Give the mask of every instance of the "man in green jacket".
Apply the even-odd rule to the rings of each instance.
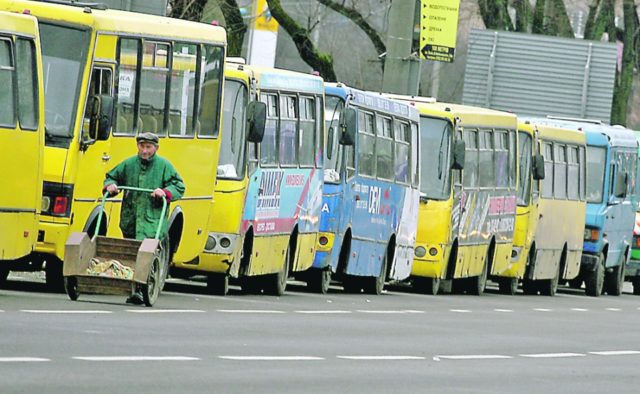
[[[184,195],[185,187],[182,179],[173,166],[169,161],[157,155],[159,140],[157,135],[148,132],[139,134],[136,139],[138,151],[137,155],[126,159],[106,174],[104,188],[111,196],[120,193],[117,185],[149,189],[154,191],[150,194],[132,191],[126,191],[123,199],[120,218],[120,227],[125,238],[134,238],[139,240],[155,237],[162,210],[162,197],[166,197],[167,203],[180,199]],[[160,239],[166,238],[167,232],[169,210],[167,208],[160,235]],[[126,301],[133,303],[142,303],[142,295],[137,293]]]

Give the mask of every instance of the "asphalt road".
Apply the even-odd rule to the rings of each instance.
[[[342,294],[336,286],[329,295],[312,294],[291,282],[285,297],[245,295],[235,289],[226,297],[206,296],[202,284],[171,281],[153,308],[125,305],[123,297],[82,295],[75,303],[62,294],[47,293],[42,282],[11,281],[0,293],[0,393],[244,393],[248,392],[273,393],[385,393],[392,392],[515,393],[635,393],[640,371],[640,299],[627,292],[620,297],[604,296],[592,299],[575,290],[562,290],[555,297],[533,296],[504,296],[491,289],[482,296],[448,295],[430,296],[414,294],[395,287],[380,296]]]

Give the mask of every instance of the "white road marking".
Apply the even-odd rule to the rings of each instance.
[[[263,314],[283,314],[287,312],[276,310],[251,310],[239,309],[235,310],[231,309],[219,309],[216,311],[224,313],[244,313],[251,314],[249,313]]]
[[[474,360],[495,359],[509,359],[513,358],[512,356],[502,355],[438,355],[433,357],[434,361],[438,361],[442,359],[457,360]]]
[[[494,309],[494,311],[499,312],[513,312],[513,310],[509,309]]]
[[[46,358],[32,357],[0,357],[0,362],[47,362],[52,360]]]
[[[349,314],[353,312],[346,310],[299,310],[294,312],[304,314]]]
[[[22,310],[20,311],[25,313],[40,314],[109,314],[113,313],[112,311],[100,310]]]
[[[542,353],[540,354],[520,354],[519,356],[523,357],[532,358],[556,358],[577,357],[581,357],[585,356],[585,354],[579,353]]]
[[[74,356],[73,359],[85,361],[150,361],[197,361],[201,359],[196,357],[178,356]]]
[[[398,310],[358,310],[356,311],[360,313],[377,314],[403,314],[407,313],[406,311]]]
[[[135,313],[205,313],[205,311],[203,310],[189,309],[180,310],[182,309],[157,309],[148,308],[144,309],[129,309],[125,310],[128,312]]]
[[[588,309],[582,308],[571,308],[572,312],[573,311],[585,312],[589,310]]]
[[[219,356],[220,359],[232,360],[241,361],[307,361],[324,360],[324,357],[304,356]]]
[[[552,311],[552,309],[540,308],[535,308],[532,310],[542,312],[548,312]]]
[[[606,310],[611,311],[620,311],[623,309],[619,308],[606,308]]]
[[[470,313],[471,311],[472,310],[460,309],[451,309],[448,311],[458,313]]]
[[[405,313],[410,314],[424,314],[425,312],[426,311],[416,310],[404,310]]]
[[[420,356],[394,355],[369,356],[349,356],[339,355],[335,357],[340,359],[353,360],[375,360],[373,361],[384,360],[424,360],[427,358]]]
[[[630,350],[619,350],[617,351],[601,351],[589,352],[589,354],[607,356],[612,356],[631,355],[636,355],[640,354],[640,351]]]

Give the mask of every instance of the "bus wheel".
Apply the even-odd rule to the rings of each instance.
[[[597,297],[601,295],[604,283],[605,271],[604,267],[605,261],[604,254],[600,253],[598,256],[597,263],[594,271],[590,272],[586,275],[585,282],[585,292],[587,295]]]
[[[385,251],[382,262],[379,274],[375,277],[367,278],[367,286],[365,286],[365,292],[372,294],[379,295],[382,293],[386,279],[387,259],[387,255]]]
[[[538,291],[538,286],[537,281],[528,279],[524,279],[523,282],[523,293],[526,295],[537,295]]]
[[[605,273],[604,288],[607,294],[617,296],[621,295],[624,282],[624,271],[625,265],[623,261],[622,264],[616,267],[614,267],[613,271],[609,273]]]
[[[279,296],[283,295],[286,289],[287,282],[289,269],[291,248],[289,244],[285,254],[285,260],[282,269],[278,273],[269,275],[265,278],[267,282],[265,290],[266,293],[272,295]]]
[[[76,277],[71,276],[69,277],[65,277],[64,280],[65,289],[68,296],[71,300],[75,301],[79,298],[79,293],[77,287],[77,281]]]
[[[323,294],[327,294],[331,280],[332,271],[330,267],[326,267],[325,269],[311,269],[308,274],[309,276],[307,281],[307,285],[311,291]]]
[[[413,286],[414,290],[424,294],[437,295],[439,290],[441,280],[438,278],[417,277],[413,279]]]
[[[45,271],[45,275],[46,285],[49,290],[53,292],[64,292],[63,266],[63,262],[55,256],[47,256],[46,259]]]
[[[632,280],[633,290],[633,294],[636,295],[640,295],[640,277],[634,277]]]
[[[560,267],[559,265],[553,278],[547,280],[543,280],[539,282],[539,288],[541,295],[552,296],[556,294],[558,286],[559,278],[559,271]]]
[[[469,278],[468,287],[468,293],[474,295],[483,295],[486,286],[487,276],[487,272],[488,268],[487,267],[489,259],[488,254],[483,265],[483,269],[481,274],[477,277]]]
[[[498,282],[499,288],[499,292],[502,294],[510,295],[514,295],[517,293],[518,283],[518,279],[516,278],[512,278],[504,277],[506,278],[501,278]]]
[[[227,295],[228,291],[229,281],[228,275],[224,274],[216,273],[210,273],[207,277],[207,290],[209,294],[223,296]]]

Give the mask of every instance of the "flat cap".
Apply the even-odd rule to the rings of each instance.
[[[153,144],[158,145],[159,141],[159,137],[155,134],[150,132],[145,132],[137,135],[136,140],[138,143],[143,142],[148,142]]]

